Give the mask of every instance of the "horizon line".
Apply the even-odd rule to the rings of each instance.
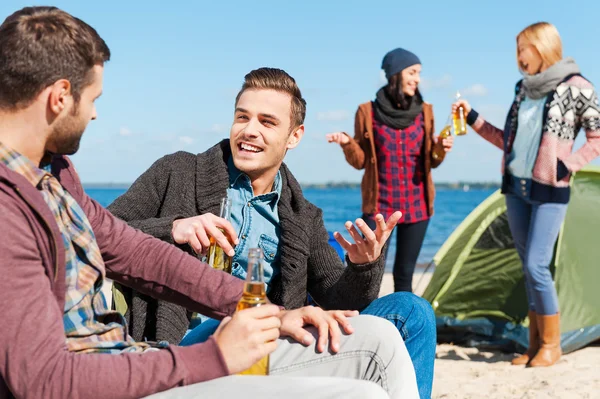
[[[487,181],[483,180],[479,181],[462,181],[438,181],[433,184],[436,185],[501,185],[501,181]],[[320,186],[327,185],[336,186],[351,185],[353,186],[362,184],[360,181],[330,181],[326,182],[300,182],[300,186]],[[130,187],[134,182],[83,182],[82,186],[109,187],[117,186],[122,187]]]

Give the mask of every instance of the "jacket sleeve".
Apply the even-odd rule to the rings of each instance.
[[[356,111],[355,118],[355,133],[354,138],[349,137],[350,141],[342,146],[345,157],[348,163],[355,168],[359,170],[364,169],[366,160],[365,157],[365,152],[364,148],[369,144],[368,140],[364,136],[365,131],[364,122],[364,117],[360,108]]]
[[[233,314],[243,291],[243,281],[223,272],[214,269],[176,247],[146,234],[127,225],[86,195],[82,199],[83,208],[91,223],[106,266],[108,277],[147,295],[183,306],[188,309],[211,317],[220,319],[227,315]]]
[[[185,347],[172,346],[160,351],[141,353],[125,353],[117,355],[99,354],[77,354],[67,351],[63,323],[63,309],[59,308],[51,288],[51,281],[45,271],[40,250],[46,243],[37,241],[32,229],[32,224],[15,200],[0,191],[0,224],[4,232],[0,241],[0,311],[3,321],[0,326],[0,397],[4,383],[16,398],[139,398],[174,387],[215,379],[229,374],[223,358],[214,338],[209,339],[206,343]],[[126,260],[116,251],[109,251],[109,262]],[[141,245],[139,238],[132,235],[125,236],[116,233],[116,239],[130,239]],[[130,249],[132,258],[141,256],[146,262],[149,258],[140,251]],[[189,268],[192,264],[172,251],[173,262],[184,261]],[[201,288],[201,284],[196,283],[196,287]]]
[[[467,122],[473,129],[477,133],[483,138],[503,151],[504,147],[503,140],[504,134],[503,130],[499,129],[488,122],[484,119],[473,109],[472,109],[467,116]]]
[[[335,250],[328,242],[329,236],[323,223],[322,212],[319,208],[314,218],[314,231],[311,238],[310,253],[308,260],[308,291],[315,301],[322,307],[330,310],[337,309],[362,310],[378,297],[384,270],[384,258],[383,254],[375,261],[369,264],[359,265],[354,264],[346,257],[349,266],[345,266]]]
[[[73,166],[67,169],[73,184],[73,195],[79,203],[91,224],[107,270],[107,277],[152,297],[174,303],[196,312],[215,318],[221,319],[225,316],[233,314],[243,291],[243,281],[228,274],[214,269],[176,247],[131,227],[126,223],[113,215],[85,193]],[[71,165],[70,159],[64,160]]]
[[[598,96],[591,83],[587,82],[591,88],[587,88],[587,90],[581,90],[577,99],[578,105],[576,108],[578,122],[584,130],[586,135],[586,142],[575,152],[561,161],[568,171],[575,172],[582,168],[600,154],[600,109]],[[561,180],[560,175],[557,180]]]
[[[172,230],[173,221],[184,217],[184,215],[175,215],[164,217],[158,217],[163,200],[168,186],[172,159],[178,155],[173,153],[158,160],[134,182],[127,192],[118,198],[107,208],[112,214],[125,221],[131,226],[166,242],[173,243]]]

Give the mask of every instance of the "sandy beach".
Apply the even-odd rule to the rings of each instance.
[[[596,344],[563,356],[557,364],[548,368],[528,368],[513,366],[509,362],[515,355],[500,352],[484,351],[447,344],[437,346],[435,373],[432,399],[473,399],[477,398],[496,399],[524,399],[569,398],[593,399],[600,398],[600,345]],[[431,273],[415,272],[413,286],[416,294],[422,294],[431,277]],[[393,291],[393,283],[391,274],[385,274],[380,295],[384,295]]]

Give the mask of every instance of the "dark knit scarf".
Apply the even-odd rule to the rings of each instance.
[[[394,103],[387,93],[384,87],[377,92],[373,107],[374,116],[377,121],[389,127],[396,129],[404,129],[411,125],[423,109],[423,101],[420,95],[414,96],[411,100],[407,109],[401,109]]]

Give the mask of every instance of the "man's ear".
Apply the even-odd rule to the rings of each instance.
[[[50,111],[56,115],[60,114],[64,109],[68,108],[70,104],[73,100],[71,90],[71,85],[69,81],[65,79],[60,79],[53,84],[49,87],[48,100],[48,107]]]
[[[288,139],[288,142],[286,147],[288,150],[291,149],[295,148],[300,142],[304,134],[304,129],[305,131],[304,125],[300,125],[293,130]]]

